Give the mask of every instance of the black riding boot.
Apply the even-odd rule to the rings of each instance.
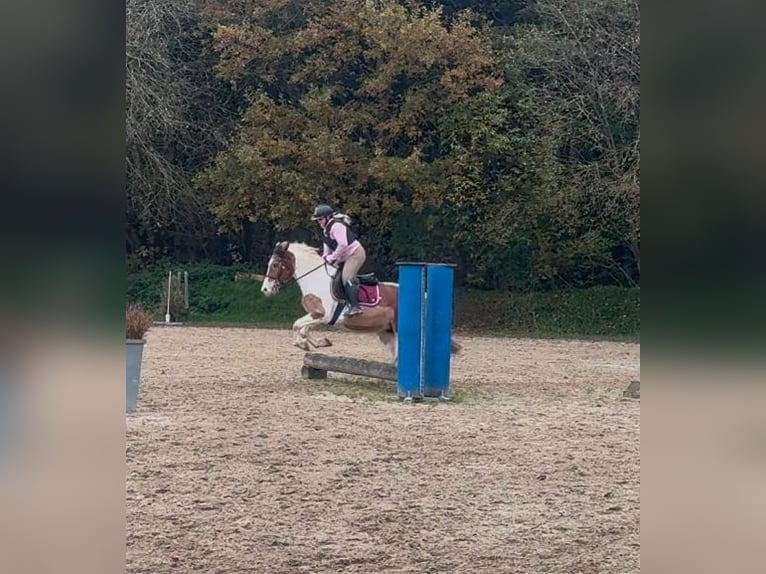
[[[363,312],[359,305],[358,300],[359,283],[357,278],[350,280],[344,284],[344,291],[346,295],[346,299],[348,304],[347,308],[344,313],[344,315],[350,317]]]

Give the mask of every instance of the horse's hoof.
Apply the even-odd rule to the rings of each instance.
[[[308,343],[304,342],[295,342],[294,345],[298,348],[302,350],[307,352],[310,350],[309,347]]]
[[[332,346],[332,342],[327,338],[322,338],[317,341],[317,347],[330,347]]]

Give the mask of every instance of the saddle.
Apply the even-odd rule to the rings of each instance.
[[[380,301],[380,296],[379,281],[374,273],[356,275],[356,278],[359,282],[359,305],[371,307],[377,305]],[[343,266],[341,265],[332,281],[331,293],[334,298],[339,301],[345,301],[345,293],[342,286],[342,276]]]

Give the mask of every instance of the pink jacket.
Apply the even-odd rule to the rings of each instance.
[[[345,225],[339,222],[335,222],[332,226],[328,235],[338,243],[336,248],[333,252],[325,242],[323,245],[323,256],[329,262],[334,264],[341,263],[347,260],[349,256],[359,248],[360,244],[358,240],[354,240],[351,244],[348,243],[347,229]]]

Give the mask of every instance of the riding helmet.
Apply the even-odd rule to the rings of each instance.
[[[330,217],[336,212],[330,205],[320,204],[315,208],[314,213],[311,220],[317,220],[324,217]]]

